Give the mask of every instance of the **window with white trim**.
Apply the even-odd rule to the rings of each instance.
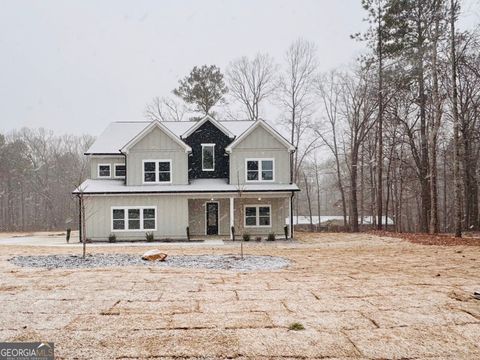
[[[143,160],[143,183],[171,183],[171,160]]]
[[[271,205],[245,205],[245,210],[244,227],[271,227]]]
[[[246,182],[263,181],[274,181],[274,159],[246,159]]]
[[[125,178],[126,172],[126,168],[125,164],[114,164],[114,177],[117,178]]]
[[[133,231],[156,230],[156,207],[114,207],[112,210],[112,231]]]
[[[109,164],[99,164],[98,167],[98,177],[101,178],[110,178],[111,174],[111,165]]]
[[[215,144],[201,144],[202,148],[202,171],[214,171],[215,167]]]

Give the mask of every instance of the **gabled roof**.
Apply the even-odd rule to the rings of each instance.
[[[158,128],[169,136],[173,140],[186,150],[186,152],[191,152],[191,147],[189,146],[159,121],[153,121],[141,131],[134,137],[123,146],[120,150],[121,152],[128,153],[128,150],[145,136],[153,130],[153,129]]]
[[[257,127],[262,127],[287,148],[291,152],[295,151],[295,147],[271,126],[265,121],[261,119],[256,120],[246,131],[237,138],[229,145],[228,145],[225,150],[230,153],[234,147],[235,147],[251,134]]]
[[[227,128],[218,121],[213,118],[209,115],[206,115],[204,118],[197,122],[190,128],[180,137],[185,138],[186,138],[208,121],[209,121],[226,135],[231,138],[235,137]]]
[[[92,145],[85,153],[85,155],[121,155],[120,151],[123,147],[134,139],[141,132],[151,125],[153,121],[117,121],[109,124],[105,130],[100,134]],[[176,141],[185,146],[181,138],[183,136],[196,125],[198,125],[198,121],[166,121],[161,123],[164,131],[168,133],[165,129],[169,130],[170,134]],[[256,121],[248,120],[214,120],[218,128],[224,128],[231,134],[233,138],[238,138],[253,126]],[[277,131],[272,130],[285,141],[285,137],[279,135]]]

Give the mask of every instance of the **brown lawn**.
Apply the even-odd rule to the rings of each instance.
[[[299,243],[249,244],[245,245],[246,253],[283,256],[293,261],[289,269],[268,272],[242,273],[227,271],[180,269],[160,269],[153,267],[110,268],[91,270],[56,270],[20,268],[6,261],[15,254],[80,252],[78,247],[64,247],[0,246],[0,341],[54,341],[57,359],[222,358],[362,358],[369,359],[392,358],[480,358],[480,301],[470,297],[474,290],[480,290],[480,246],[425,246],[401,240],[368,234],[301,234]],[[238,246],[181,248],[173,244],[165,249],[169,254],[204,254],[237,252]],[[90,252],[126,252],[140,254],[148,248],[130,247],[90,247]],[[294,322],[302,323],[306,330],[295,331],[287,329]]]

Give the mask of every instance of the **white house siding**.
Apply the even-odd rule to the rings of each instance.
[[[139,142],[132,146],[127,155],[127,185],[142,185],[143,181],[143,160],[171,159],[172,163],[172,184],[188,184],[188,155],[183,147],[156,126],[152,131],[143,137]]]
[[[230,157],[230,180],[232,184],[245,183],[245,160],[248,158],[274,158],[275,164],[274,183],[282,184],[286,184],[290,183],[290,154],[287,148],[279,141],[267,131],[263,127],[259,126],[241,142],[237,146],[233,148]]]
[[[190,234],[193,236],[204,236],[206,233],[206,209],[205,204],[212,201],[208,199],[188,199],[189,215],[189,224]],[[230,233],[230,216],[229,199],[222,198],[224,199],[215,199],[214,202],[219,202],[219,234],[228,238]]]
[[[101,164],[110,164],[111,170],[111,178],[114,179],[114,164],[124,164],[125,162],[125,158],[123,155],[115,156],[95,156],[93,155],[89,157],[91,175],[90,179],[98,179],[98,165]],[[106,178],[101,178],[104,179]]]
[[[262,199],[258,201],[258,197],[254,198],[239,198],[235,199],[235,204],[234,208],[235,212],[235,231],[237,236],[242,236],[242,234],[247,233],[252,236],[259,235],[267,235],[273,231],[277,237],[284,237],[285,218],[289,215],[289,197],[279,198],[262,198],[258,196]],[[271,205],[271,227],[244,227],[244,209],[245,205]]]
[[[186,239],[186,228],[188,225],[188,201],[186,196],[178,195],[160,195],[150,194],[148,195],[129,195],[107,196],[85,196],[86,216],[86,237],[92,240],[106,240],[112,231],[112,207],[133,206],[156,206],[157,230],[153,232],[156,239],[177,238]],[[113,232],[119,240],[126,240],[145,239],[145,231],[117,231]]]

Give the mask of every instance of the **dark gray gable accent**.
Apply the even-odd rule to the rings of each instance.
[[[193,132],[193,133],[183,140],[188,145],[193,149],[189,157],[189,179],[214,178],[228,178],[229,174],[229,158],[225,151],[225,147],[229,145],[233,139],[229,138],[224,132],[219,129],[210,121],[206,121],[206,122]],[[202,147],[201,145],[207,143],[215,143],[215,171],[202,171]]]

